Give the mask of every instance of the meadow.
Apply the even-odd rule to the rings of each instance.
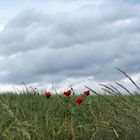
[[[120,83],[120,87],[124,89],[128,94],[123,94],[117,89],[113,86],[101,85],[104,92],[104,94],[101,94],[88,87],[87,88],[90,94],[85,96],[82,92],[81,95],[75,95],[71,94],[67,96],[63,93],[58,95],[56,94],[49,96],[32,91],[32,92],[27,90],[20,93],[21,94],[13,93],[8,93],[0,94],[0,140],[140,140],[140,97],[139,88],[131,78],[127,75],[132,84],[137,87],[137,91],[132,93]],[[78,102],[77,98],[81,98],[84,99],[80,102]]]

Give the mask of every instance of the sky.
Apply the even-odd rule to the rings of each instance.
[[[36,87],[43,90],[50,90],[52,87],[52,82],[56,89],[61,90],[68,88],[72,85],[77,90],[85,90],[84,84],[98,90],[100,89],[99,83],[112,83],[116,81],[124,83],[131,89],[134,88],[130,86],[130,82],[115,68],[120,68],[127,72],[139,85],[140,83],[140,7],[140,2],[137,0],[64,0],[23,0],[25,1],[17,0],[0,0],[0,91],[7,91],[15,89],[13,87],[21,89],[22,82],[33,87]]]

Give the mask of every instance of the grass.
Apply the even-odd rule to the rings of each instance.
[[[31,93],[29,94],[24,93],[19,95],[15,94],[1,94],[0,97],[0,140],[23,140],[27,139],[36,140],[60,140],[66,139],[75,140],[88,140],[92,139],[101,140],[106,139],[104,140],[121,139],[123,140],[127,139],[131,139],[135,140],[140,138],[140,95],[124,95],[120,97],[118,96],[105,95],[101,96],[93,95],[87,96],[83,103],[79,105],[75,104],[75,100],[76,96],[67,97],[55,95],[49,99],[45,99],[43,95],[35,95]]]
[[[140,136],[140,99],[139,88],[137,84],[136,87],[139,92],[132,93],[126,88],[120,84],[120,87],[125,90],[129,94],[123,94],[117,89],[111,85],[105,85],[101,84],[102,88],[106,94],[101,94],[87,87],[90,91],[90,95],[84,97],[84,101],[78,105],[75,103],[75,99],[79,96],[73,95],[69,96],[59,95],[52,95],[50,99],[45,98],[42,94],[38,95],[33,92],[28,92],[28,90],[19,94],[14,93],[0,94],[0,140],[139,140]],[[135,82],[131,79],[128,79],[134,84],[135,86]],[[125,75],[126,77],[129,75]],[[115,84],[119,85],[119,83]]]

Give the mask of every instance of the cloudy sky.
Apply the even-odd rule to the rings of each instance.
[[[127,72],[138,83],[140,83],[140,4],[139,0],[62,0],[4,0],[6,1],[0,0],[0,90],[10,90],[17,86],[21,84],[21,82],[44,89],[50,89],[52,81],[54,83],[55,87],[59,89],[66,88],[72,84],[75,88],[79,88],[85,84],[98,89],[98,83],[103,83],[115,81],[121,81],[125,82],[124,76],[115,69],[117,67],[121,68]],[[129,84],[128,80],[126,84]]]

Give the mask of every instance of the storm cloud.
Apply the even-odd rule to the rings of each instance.
[[[121,3],[117,2],[108,3],[104,2],[99,4],[91,3],[90,4],[86,3],[79,6],[74,10],[55,13],[33,9],[27,9],[11,19],[5,26],[3,31],[0,32],[0,83],[10,83],[17,84],[23,81],[28,84],[37,82],[46,83],[52,81],[59,83],[60,82],[70,78],[75,78],[88,77],[93,76],[94,81],[108,81],[119,80],[123,77],[114,69],[117,67],[122,68],[131,74],[140,74],[140,38],[139,40],[140,32],[140,5],[136,3],[125,2]]]

